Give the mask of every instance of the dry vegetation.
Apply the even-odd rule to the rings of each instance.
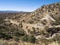
[[[12,12],[14,13],[8,12],[0,12],[0,45],[60,45],[60,3],[54,3],[56,4],[52,4],[44,6],[43,6],[40,8],[39,8],[36,10],[32,12],[14,12],[16,13]]]

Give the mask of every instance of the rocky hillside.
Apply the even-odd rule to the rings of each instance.
[[[35,44],[34,45],[36,44],[37,45],[37,44],[40,45],[55,45],[56,42],[56,45],[58,45],[59,44],[60,45],[59,43],[60,43],[60,3],[55,3],[53,4],[45,5],[39,8],[32,12],[12,12],[14,13],[8,12],[0,12],[0,39],[5,40],[3,41],[7,40],[7,41],[12,39],[14,41],[18,43],[21,42],[19,41],[30,43],[34,43],[32,44],[31,45]],[[16,45],[18,45],[17,43]],[[24,45],[23,43],[22,45]]]
[[[29,22],[30,22],[30,21],[34,23],[37,23],[39,21],[41,21],[39,20],[45,16],[45,15],[49,15],[55,19],[55,20],[59,21],[60,16],[59,18],[60,14],[59,11],[60,13],[60,3],[56,3],[54,4],[47,5],[40,7],[42,8],[39,8],[33,12],[32,12],[30,16],[28,17],[31,17],[26,19],[29,19],[24,21]]]

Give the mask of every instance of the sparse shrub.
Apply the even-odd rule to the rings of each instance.
[[[28,41],[28,36],[26,35],[22,37],[23,42],[24,41]]]
[[[19,37],[14,37],[14,40],[18,42],[19,42]]]
[[[28,42],[35,43],[36,40],[34,36],[33,35],[27,36],[29,35],[25,35],[22,39],[24,41]]]
[[[31,20],[31,21],[28,22],[31,24],[33,24],[35,22]]]
[[[10,35],[2,33],[0,33],[0,38],[1,38],[8,40],[13,38],[10,36]]]
[[[24,36],[25,34],[26,33],[22,30],[18,31],[16,31],[15,34],[15,36],[20,37],[20,36]]]
[[[29,36],[28,41],[32,43],[35,43],[36,39],[35,39],[34,35],[30,35],[32,36]]]

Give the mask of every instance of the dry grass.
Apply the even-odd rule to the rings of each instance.
[[[4,40],[0,39],[0,45],[55,45],[59,45],[57,41],[56,42],[52,42],[50,43],[46,42],[44,43],[45,42],[33,43],[21,41],[17,42],[14,40]],[[47,43],[48,44],[46,44],[46,43]]]

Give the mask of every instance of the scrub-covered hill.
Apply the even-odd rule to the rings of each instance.
[[[59,44],[60,45],[60,3],[55,3],[53,4],[45,5],[39,8],[32,12],[6,12],[2,11],[2,13],[0,10],[0,42],[1,40],[0,44],[8,45],[12,44],[13,45],[31,45],[29,44],[34,45],[58,45]],[[12,42],[14,43],[11,43]]]

